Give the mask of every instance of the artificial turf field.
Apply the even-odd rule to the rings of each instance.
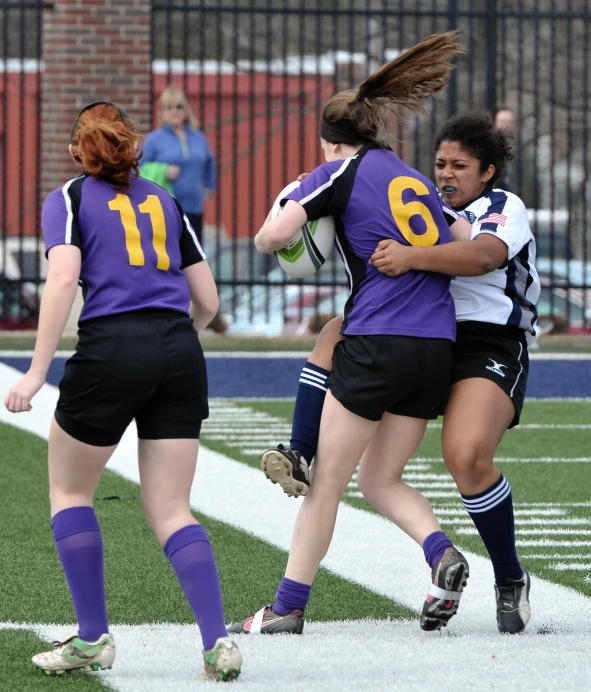
[[[522,563],[538,578],[532,588],[532,621],[523,637],[501,637],[496,631],[491,579],[485,554],[440,459],[438,424],[431,426],[418,453],[407,469],[406,479],[429,497],[446,531],[470,557],[471,577],[459,613],[446,632],[428,635],[419,630],[416,616],[430,580],[420,549],[373,513],[352,482],[340,514],[334,543],[314,587],[304,637],[240,637],[239,645],[245,656],[244,675],[235,685],[245,690],[438,689],[443,667],[450,676],[469,675],[472,689],[578,689],[591,688],[591,674],[586,663],[591,626],[591,421],[591,402],[528,401],[520,427],[508,433],[498,453],[499,466],[511,482],[516,505],[517,539]],[[104,535],[109,617],[120,649],[114,670],[97,676],[76,674],[64,679],[46,678],[31,667],[28,658],[47,642],[64,634],[75,620],[49,527],[44,430],[55,400],[55,388],[47,386],[36,402],[34,415],[2,416],[42,436],[0,423],[2,458],[0,521],[2,527],[0,623],[0,690],[104,689],[105,685],[122,691],[199,689],[199,641],[190,612],[168,564],[143,520],[138,488],[134,482],[133,435],[130,430],[111,466],[98,488],[95,505]],[[262,450],[287,438],[293,401],[213,400],[211,417],[204,426],[199,470],[193,502],[210,534],[218,560],[228,621],[242,618],[271,601],[284,568],[291,525],[299,502],[286,498],[255,469]],[[2,365],[3,385],[11,370]]]

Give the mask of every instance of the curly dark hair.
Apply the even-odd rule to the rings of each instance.
[[[471,111],[455,115],[445,122],[436,134],[433,143],[433,150],[435,154],[443,142],[456,142],[468,153],[480,162],[480,172],[484,173],[490,164],[494,165],[495,171],[489,183],[490,184],[501,178],[507,163],[514,159],[510,135],[506,132],[495,127],[493,120],[489,113],[482,111]]]

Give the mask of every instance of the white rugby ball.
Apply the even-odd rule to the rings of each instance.
[[[314,274],[324,263],[334,244],[335,228],[333,216],[329,216],[308,222],[302,226],[286,245],[276,253],[281,268],[293,278],[305,278]],[[284,188],[278,196],[271,210],[271,218],[275,220],[282,210],[280,202],[288,193],[300,186],[299,182],[295,181]]]

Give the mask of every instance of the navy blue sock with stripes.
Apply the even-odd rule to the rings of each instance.
[[[290,442],[291,447],[298,450],[310,464],[317,451],[321,415],[327,389],[326,381],[330,371],[306,361],[301,373],[296,398],[292,427],[292,434]]]
[[[501,584],[509,579],[517,580],[522,578],[523,572],[516,554],[514,519],[511,487],[502,474],[499,479],[488,489],[475,495],[461,495],[465,507],[473,521],[490,556],[493,566],[496,584]]]

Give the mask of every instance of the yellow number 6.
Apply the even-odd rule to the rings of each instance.
[[[392,215],[402,234],[409,243],[415,246],[430,246],[435,244],[439,238],[439,230],[428,207],[420,201],[403,202],[403,194],[407,189],[411,189],[418,195],[429,195],[429,190],[425,184],[416,178],[405,176],[400,176],[392,180],[388,189],[388,196]],[[426,230],[424,234],[415,234],[410,225],[410,219],[416,215],[420,216],[426,224]]]

